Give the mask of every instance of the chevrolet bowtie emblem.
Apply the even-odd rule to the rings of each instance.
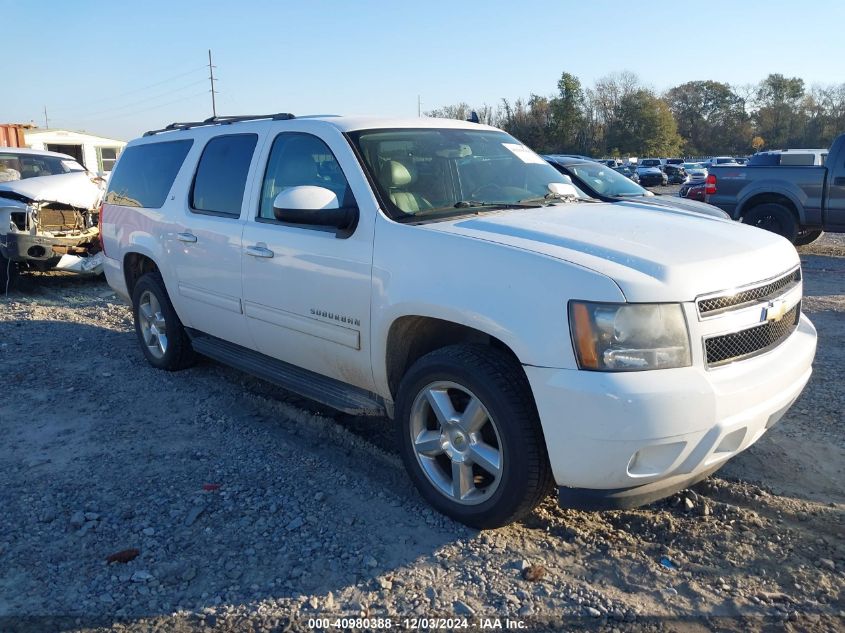
[[[767,306],[763,308],[761,321],[772,322],[779,322],[788,311],[788,307],[786,301],[782,300],[776,300],[774,301],[770,301]]]

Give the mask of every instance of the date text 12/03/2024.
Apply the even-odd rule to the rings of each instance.
[[[308,620],[308,628],[316,630],[352,630],[359,629],[370,630],[387,629],[416,630],[519,630],[526,628],[524,621],[507,618],[478,618],[474,619],[462,618],[404,618],[394,620],[390,618],[312,618]]]

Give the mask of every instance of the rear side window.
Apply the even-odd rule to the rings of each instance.
[[[256,134],[240,134],[215,137],[208,142],[203,151],[194,180],[190,200],[191,208],[196,212],[236,216],[240,215],[247,177],[258,138]]]
[[[135,207],[159,208],[163,205],[176,177],[193,142],[186,139],[133,146],[124,150],[111,177],[105,201],[110,204]]]

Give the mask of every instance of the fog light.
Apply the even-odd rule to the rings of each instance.
[[[667,471],[675,462],[686,446],[686,442],[678,442],[674,443],[649,446],[636,451],[629,461],[627,469],[629,476],[636,477],[658,476]]]

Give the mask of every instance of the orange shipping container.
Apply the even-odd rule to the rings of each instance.
[[[33,126],[29,125],[15,124],[0,124],[0,147],[25,147],[24,130]]]

